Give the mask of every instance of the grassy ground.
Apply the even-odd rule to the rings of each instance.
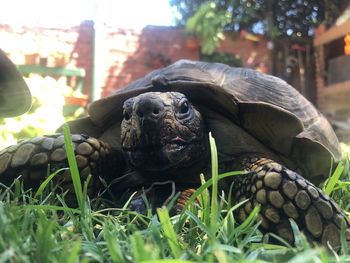
[[[197,205],[190,204],[181,214],[170,217],[166,207],[157,210],[157,214],[140,215],[125,209],[105,209],[98,200],[89,201],[86,195],[85,186],[80,184],[73,156],[67,139],[67,148],[79,209],[68,208],[64,201],[64,195],[55,194],[48,179],[36,193],[23,191],[18,180],[12,186],[0,192],[0,262],[148,262],[340,262],[350,262],[350,254],[345,244],[339,256],[320,247],[311,247],[294,225],[296,240],[295,246],[269,244],[270,236],[261,234],[254,222],[258,211],[257,207],[243,224],[238,225],[233,218],[233,211],[240,204],[232,204],[217,193],[217,178],[234,174],[217,175],[216,168],[215,147],[212,147],[213,179],[205,183],[197,193],[200,201]],[[324,188],[346,209],[350,212],[349,171],[348,158],[345,158]],[[213,188],[210,195],[207,189],[209,184]],[[338,182],[339,176],[343,182]]]

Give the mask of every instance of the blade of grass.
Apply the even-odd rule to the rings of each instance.
[[[209,140],[211,156],[211,162],[212,184],[210,212],[210,225],[211,239],[210,237],[209,242],[211,245],[212,250],[213,248],[213,252],[217,251],[217,245],[218,241],[217,240],[216,235],[218,231],[218,221],[219,217],[218,204],[218,167],[217,150],[215,142],[215,140],[212,136],[211,131],[209,134]],[[208,262],[214,262],[214,256],[217,253],[214,253],[210,254],[208,258],[207,257]]]
[[[308,249],[310,246],[305,236],[301,233],[297,224],[293,219],[289,219],[290,223],[294,236],[295,242],[294,240],[294,245],[299,248],[302,249]]]
[[[59,173],[67,169],[68,168],[62,168],[58,170],[48,176],[40,185],[40,186],[36,192],[34,196],[35,197],[40,196],[38,195],[42,195],[43,192],[46,187],[51,180]]]
[[[211,218],[210,228],[213,236],[217,231],[218,223],[217,225],[218,215],[218,192],[218,167],[217,150],[215,142],[215,139],[213,138],[211,133],[209,133],[209,139],[211,155],[212,176],[212,190],[211,203],[211,207],[210,220]]]
[[[82,212],[78,209],[70,208],[61,206],[51,205],[41,205],[43,204],[37,205],[33,205],[28,204],[21,206],[25,209],[32,210],[30,209],[41,210],[52,210],[66,212],[76,213],[78,214]]]
[[[137,231],[133,233],[134,234],[130,237],[131,245],[131,246],[133,250],[134,257],[136,262],[141,262],[149,259],[149,252],[147,251],[146,250],[145,242],[140,233],[140,232]]]
[[[210,237],[211,236],[211,232],[210,230],[204,222],[194,214],[191,212],[187,210],[186,209],[185,214],[196,223],[196,227],[200,228],[200,229]]]
[[[81,181],[80,180],[79,171],[77,165],[73,147],[71,139],[71,135],[69,127],[66,123],[63,126],[64,139],[69,166],[75,192],[79,207],[82,211],[82,215],[84,215],[85,206],[84,205],[84,199]]]
[[[318,258],[316,257],[319,256],[319,251],[317,250],[306,250],[303,252],[299,253],[294,257],[290,260],[289,259],[288,263],[302,263],[315,262],[319,262]]]
[[[14,250],[11,248],[8,249],[4,251],[0,254],[0,262],[10,262],[11,258],[12,260],[15,254]]]
[[[79,262],[79,252],[81,248],[81,241],[79,240],[73,243],[73,247],[67,259],[67,263],[72,263]]]
[[[166,207],[162,207],[164,208],[158,208],[157,211],[158,216],[161,223],[161,226],[164,232],[164,234],[167,240],[172,253],[175,258],[179,258],[181,255],[181,247],[179,243],[178,239],[170,219],[168,211]]]
[[[161,259],[157,260],[153,260],[141,261],[141,263],[196,263],[193,261],[184,260],[172,259]]]
[[[206,189],[212,185],[213,178],[210,178],[196,190],[197,191],[193,193],[186,203],[184,209],[187,209],[190,203],[194,202],[197,197]],[[221,174],[218,176],[218,180],[221,180],[227,177],[241,175],[245,172],[239,171],[232,171],[234,172],[229,172]]]
[[[347,255],[349,254],[349,250],[348,243],[346,239],[345,232],[345,226],[344,221],[341,225],[340,237],[341,243],[341,249],[343,254]]]
[[[14,182],[15,189],[14,191],[14,195],[16,198],[20,197],[21,193],[20,195],[21,191],[21,182],[20,180],[16,178]]]
[[[344,166],[342,162],[340,162],[337,166],[336,170],[334,172],[327,182],[326,186],[325,187],[325,193],[328,195],[330,195],[334,189],[335,186],[338,182],[340,177],[343,172],[345,167]]]
[[[45,213],[41,211],[39,211],[37,222],[38,226],[34,236],[35,241],[38,248],[34,256],[35,256],[37,262],[47,262],[50,257],[51,251],[53,249],[54,239],[54,233],[56,225],[56,222],[52,221],[47,218]]]
[[[108,224],[104,226],[103,234],[104,236],[105,241],[106,239],[108,251],[110,255],[113,262],[120,262],[123,260],[124,260],[121,250],[120,246],[115,237],[109,227],[113,225],[109,223],[110,224],[106,223]]]
[[[89,184],[92,178],[92,177],[91,173],[87,178],[85,182],[84,180],[83,193],[83,197],[87,197],[88,187]]]
[[[201,219],[205,225],[209,228],[210,224],[210,219],[211,221],[210,215],[210,211],[211,211],[210,207],[211,203],[211,197],[210,193],[208,189],[203,189],[203,191],[201,191],[199,196],[198,198],[201,209]],[[203,174],[201,174],[200,177],[201,185],[205,184],[205,178]],[[210,232],[209,230],[209,234],[211,234]]]
[[[242,231],[247,228],[251,226],[256,223],[256,218],[257,218],[260,211],[260,206],[256,206],[246,219],[246,220],[237,227],[237,231]]]

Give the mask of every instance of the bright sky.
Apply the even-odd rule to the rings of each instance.
[[[172,25],[174,16],[168,0],[0,0],[1,13],[0,16],[0,23],[23,24],[31,25],[36,24],[47,26],[67,26],[78,25],[82,20],[97,17],[102,21],[112,26],[132,28],[141,28],[147,25]],[[96,17],[96,5],[98,14]]]

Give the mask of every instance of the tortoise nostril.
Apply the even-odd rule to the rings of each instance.
[[[130,114],[128,112],[124,111],[123,114],[123,118],[126,120],[130,120]]]
[[[139,99],[137,104],[135,106],[135,112],[138,118],[147,119],[152,119],[154,120],[160,118],[164,110],[164,106],[162,100],[158,98],[144,96]]]

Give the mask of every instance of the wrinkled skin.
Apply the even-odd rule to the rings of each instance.
[[[134,169],[141,171],[166,174],[168,173],[172,174],[175,169],[182,169],[196,166],[203,163],[208,151],[208,142],[202,117],[198,110],[192,105],[183,94],[175,92],[163,93],[156,92],[152,93],[146,93],[130,99],[124,103],[124,118],[121,125],[121,136],[122,148],[129,162]]]

